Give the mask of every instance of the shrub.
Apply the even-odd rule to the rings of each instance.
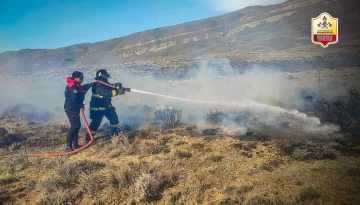
[[[343,132],[351,134],[353,138],[358,137],[357,141],[359,142],[360,130],[360,92],[355,89],[349,90],[349,97],[347,103],[339,99],[336,101],[331,103],[323,99],[319,100],[318,102],[314,104],[314,108],[316,116],[323,122],[328,122],[338,124]]]
[[[182,118],[182,112],[179,110],[175,108],[177,107],[170,108],[166,105],[164,109],[162,109],[156,110],[154,114],[155,114],[156,119],[158,119],[162,121],[164,126],[175,127],[179,124]]]
[[[0,148],[2,147],[6,147],[12,144],[13,143],[21,142],[21,141],[25,140],[25,138],[23,134],[15,132],[9,132],[4,128],[0,128]]]
[[[153,173],[147,172],[149,173],[143,173],[135,179],[133,185],[130,190],[130,192],[135,200],[135,201],[140,202],[151,202],[159,200],[162,198],[162,194],[164,190],[172,186],[174,182],[172,181],[174,180],[169,177],[161,174]]]
[[[223,122],[223,120],[228,118],[229,117],[225,114],[221,112],[217,112],[219,111],[214,107],[215,108],[210,108],[210,113],[208,113],[206,117],[206,121],[211,124],[218,124]]]

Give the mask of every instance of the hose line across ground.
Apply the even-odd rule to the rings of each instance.
[[[50,153],[46,154],[38,153],[20,154],[13,154],[0,156],[0,158],[17,157],[51,157],[64,156],[74,154],[79,152],[85,149],[91,145],[93,143],[94,139],[85,116],[83,107],[80,110],[81,116],[83,120],[87,130],[90,136],[90,140],[88,143],[81,147],[77,149],[70,152],[58,153]]]

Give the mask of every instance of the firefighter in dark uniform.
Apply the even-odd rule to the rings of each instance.
[[[83,104],[86,92],[91,88],[94,83],[84,84],[86,85],[80,85],[83,81],[83,73],[78,71],[74,71],[71,77],[67,77],[67,85],[65,91],[65,99],[64,108],[67,115],[69,119],[71,126],[68,132],[67,138],[67,142],[66,153],[74,150],[80,148],[78,141],[78,134],[81,127],[80,116],[80,108],[84,108],[84,104]]]
[[[101,123],[104,116],[110,121],[111,135],[118,135],[120,126],[117,113],[111,103],[112,99],[111,98],[118,95],[123,95],[126,91],[130,92],[130,88],[124,88],[121,83],[111,84],[117,88],[112,88],[107,86],[100,83],[95,83],[92,89],[92,95],[90,103],[90,119],[92,120],[89,127],[93,135],[95,135]],[[105,69],[102,69],[98,71],[97,70],[95,80],[101,81],[109,84],[108,79],[111,77]],[[88,133],[86,136],[86,143],[91,139]]]

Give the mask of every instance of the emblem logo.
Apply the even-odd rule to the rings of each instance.
[[[328,47],[329,44],[334,44],[338,42],[338,19],[333,17],[329,14],[325,12],[316,17],[317,18],[312,18],[311,23],[311,34],[312,42],[316,44],[319,44],[324,48]]]
[[[73,93],[75,93],[76,95],[77,91],[76,88],[75,90],[74,88]]]

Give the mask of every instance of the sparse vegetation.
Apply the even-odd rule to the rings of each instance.
[[[332,148],[326,145],[318,144],[311,144],[307,143],[307,144],[299,142],[289,141],[281,140],[283,141],[278,141],[276,145],[279,149],[282,154],[290,156],[297,160],[314,160],[331,159],[335,159],[337,158],[336,151]]]
[[[101,137],[107,136],[107,132],[101,131],[97,134],[98,139],[91,147],[76,155],[52,158],[28,158],[24,157],[0,159],[0,202],[6,204],[18,204],[32,202],[29,204],[281,204],[285,205],[302,204],[330,203],[344,201],[351,203],[360,201],[353,191],[360,188],[351,182],[359,180],[358,168],[360,163],[356,158],[342,155],[327,146],[286,140],[273,140],[269,137],[266,141],[253,139],[244,139],[234,136],[222,136],[218,133],[216,137],[203,136],[199,133],[193,137],[186,134],[190,131],[198,128],[179,127],[170,129],[158,129],[154,127],[146,126],[139,129],[117,135],[109,139]],[[63,150],[62,144],[58,144],[56,137],[66,137],[66,133],[61,133],[59,126],[44,127],[40,125],[34,126],[41,135],[33,135],[28,139],[12,144],[5,149],[0,149],[2,153],[12,153],[44,150],[40,143],[50,145],[53,150]],[[54,144],[47,142],[26,143],[33,138],[38,140],[44,136],[54,136]],[[332,188],[334,184],[341,186],[342,191]],[[334,153],[339,158],[332,158],[328,153]],[[12,119],[11,123],[25,124]],[[261,135],[255,132],[251,136]],[[21,132],[18,128],[12,131]],[[350,158],[352,163],[347,163]],[[281,191],[286,188],[286,192]]]
[[[166,105],[164,109],[162,109],[156,110],[154,114],[155,114],[156,119],[157,119],[161,120],[164,126],[169,127],[176,127],[180,122],[182,118],[182,112],[179,110],[174,106],[171,108],[170,108]]]
[[[338,99],[338,100],[334,102],[330,102],[324,99],[321,100],[314,104],[314,107],[316,116],[320,118],[322,122],[327,122],[334,123],[341,126],[341,131],[351,134],[354,141],[360,144],[360,137],[359,139],[360,133],[360,93],[357,89],[353,89],[349,91],[348,99],[346,102],[342,100]]]

